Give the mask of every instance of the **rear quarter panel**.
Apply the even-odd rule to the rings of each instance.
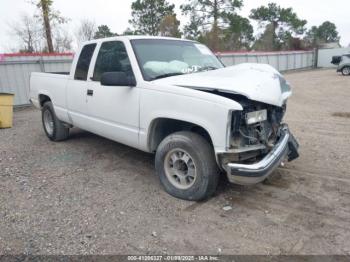
[[[30,80],[30,96],[33,103],[36,107],[40,108],[40,104],[39,99],[40,95],[44,95],[48,96],[51,100],[53,104],[57,117],[62,121],[68,122],[68,117],[66,101],[66,87],[68,80],[69,76],[65,75],[45,73],[32,73]]]

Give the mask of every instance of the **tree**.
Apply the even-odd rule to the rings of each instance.
[[[194,40],[199,40],[202,36],[202,19],[198,16],[197,12],[193,11],[195,12],[190,13],[190,20],[188,24],[184,26],[184,34],[186,38]]]
[[[278,39],[280,39],[280,48],[284,50],[300,50],[305,48],[304,43],[301,38],[297,37],[294,37],[290,31],[288,31],[280,30],[278,33]]]
[[[46,35],[48,50],[49,52],[53,52],[53,46],[51,29],[49,17],[50,9],[50,7],[52,3],[52,1],[48,0],[42,0],[38,3],[37,7],[41,8],[45,31]]]
[[[61,16],[59,11],[55,10],[52,8],[53,0],[33,0],[33,4],[37,7],[40,12],[40,14],[36,16],[41,22],[43,25],[44,30],[47,44],[47,50],[48,52],[52,52],[54,51],[52,35],[52,26],[54,26],[58,24],[62,24],[68,22],[65,18]]]
[[[327,21],[325,21],[319,26],[313,26],[308,30],[304,39],[307,44],[311,47],[318,47],[319,45],[324,43],[339,42],[340,38],[335,24],[331,22]]]
[[[273,50],[277,49],[277,46],[275,42],[276,34],[275,29],[272,24],[267,24],[264,31],[256,40],[252,48],[255,50]],[[273,43],[275,43],[275,46],[273,46]]]
[[[318,36],[320,40],[326,42],[326,43],[335,42],[339,42],[340,38],[337,31],[336,26],[334,23],[327,21],[323,22],[318,28]]]
[[[49,52],[48,47],[46,43],[44,28],[40,24],[40,19],[36,16],[30,16],[25,14],[21,16],[20,22],[15,23],[10,26],[11,32],[19,38],[21,42],[19,52],[33,53],[34,52]],[[72,39],[68,31],[60,25],[55,25],[51,31],[51,36],[53,47],[52,52],[60,52],[71,51],[72,47]]]
[[[241,8],[243,4],[241,0],[187,0],[187,3],[182,5],[180,7],[184,15],[192,15],[191,20],[188,28],[192,27],[199,24],[193,23],[197,21],[197,22],[201,23],[202,31],[209,31],[209,33],[204,33],[209,37],[208,41],[209,47],[217,51],[219,47],[219,42],[220,34],[227,24],[227,16],[235,14],[236,10]]]
[[[94,39],[95,34],[97,30],[96,23],[93,21],[88,19],[84,19],[80,21],[80,25],[77,31],[76,36],[78,42],[82,42],[87,41]]]
[[[130,28],[128,26],[128,29],[127,27],[123,33],[123,35],[137,35],[138,33]]]
[[[10,25],[11,34],[12,33],[17,37],[18,37],[21,42],[21,47],[20,52],[32,53],[41,51],[42,41],[43,40],[41,28],[38,25],[37,19],[33,17],[26,14],[22,14],[19,22]]]
[[[169,3],[165,0],[136,0],[131,4],[132,12],[132,19],[128,21],[132,24],[135,29],[139,34],[154,35],[159,35],[160,31],[159,27],[162,21],[166,16],[174,14],[174,5]]]
[[[119,34],[111,32],[110,28],[106,25],[100,25],[99,27],[98,25],[98,29],[95,33],[94,38],[95,39],[110,37],[116,36]]]
[[[306,20],[299,19],[297,15],[292,8],[282,8],[274,3],[270,3],[266,6],[261,6],[255,9],[251,10],[250,18],[258,21],[261,27],[265,25],[266,30],[267,24],[270,27],[268,32],[272,34],[272,39],[271,46],[273,50],[281,49],[281,44],[283,44],[282,39],[277,36],[277,30],[279,30],[278,34],[281,36],[285,32],[289,32],[293,35],[299,35],[305,33],[305,26],[307,22]]]
[[[174,37],[180,38],[181,37],[181,33],[179,29],[180,23],[181,22],[177,19],[175,14],[171,15],[168,15],[164,17],[160,24],[159,28],[160,34],[161,36]]]
[[[305,43],[310,47],[317,47],[318,45],[319,40],[318,37],[318,28],[317,26],[313,26],[306,32],[306,36],[304,38]]]
[[[225,49],[230,50],[250,49],[251,44],[254,40],[254,36],[253,35],[254,31],[253,27],[248,19],[235,14],[228,16],[229,26],[226,30],[224,30],[225,39],[224,44],[225,42]]]
[[[59,52],[58,53],[70,51],[72,50],[72,42],[73,42],[72,38],[68,32],[69,31],[61,29],[54,32],[53,36],[54,40],[54,48],[55,52]]]

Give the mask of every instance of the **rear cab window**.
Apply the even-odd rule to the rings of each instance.
[[[92,44],[88,44],[83,47],[78,60],[75,72],[74,79],[77,80],[81,80],[86,81],[87,79],[90,63],[95,49],[96,47],[96,43]]]

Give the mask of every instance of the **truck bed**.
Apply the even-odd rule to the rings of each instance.
[[[58,115],[63,113],[59,110],[65,108],[66,108],[66,99],[65,95],[66,93],[65,89],[67,84],[70,77],[66,72],[45,73],[33,72],[30,78],[30,95],[31,101],[35,106],[40,108],[40,98],[39,94],[43,95],[44,94],[48,96],[51,100],[55,107],[55,110]]]

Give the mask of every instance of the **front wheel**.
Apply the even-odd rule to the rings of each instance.
[[[156,153],[155,162],[156,171],[166,192],[175,197],[186,200],[198,201],[210,197],[215,191],[217,187],[219,178],[219,171],[212,146],[201,136],[195,133],[185,131],[181,131],[170,135],[163,140],[159,146]]]
[[[343,68],[342,71],[341,71],[343,75],[350,75],[350,66],[347,66]]]
[[[53,141],[61,141],[67,139],[69,135],[69,128],[67,127],[56,117],[52,103],[53,102],[47,102],[43,105],[42,110],[42,121],[44,129],[45,132],[48,138]]]

